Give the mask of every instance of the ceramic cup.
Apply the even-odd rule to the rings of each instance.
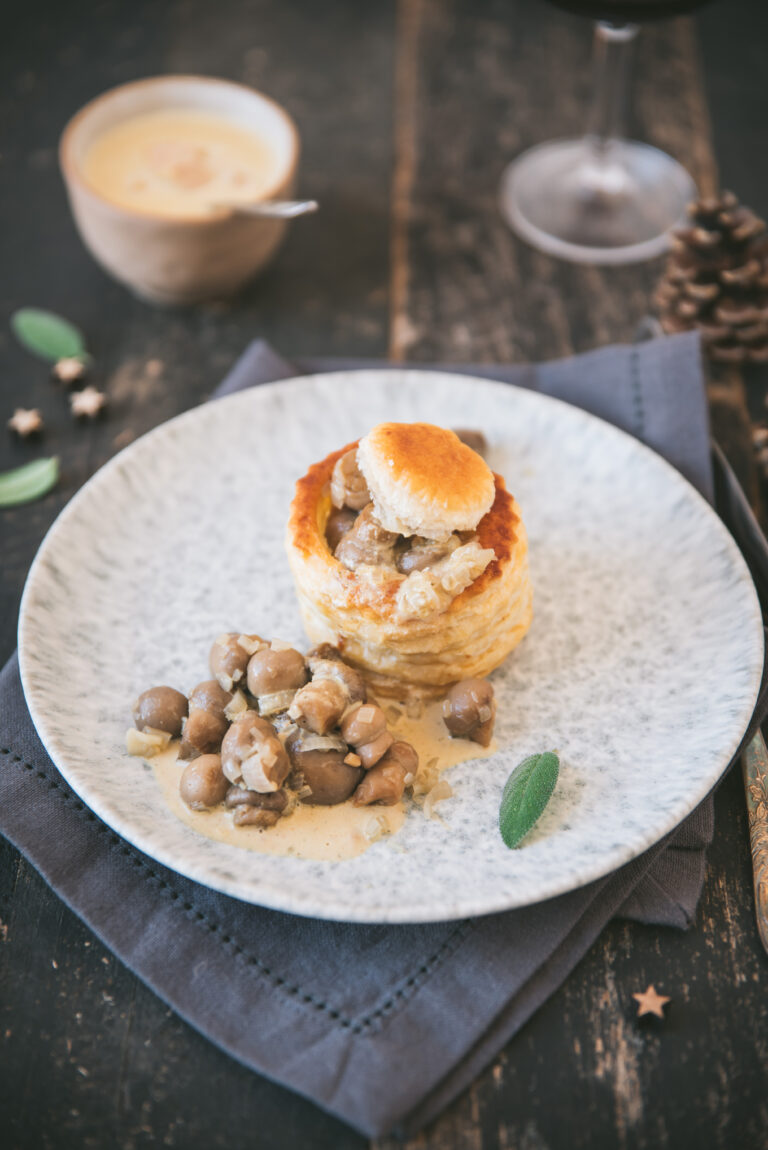
[[[232,295],[269,262],[285,234],[286,221],[239,214],[227,208],[204,218],[184,219],[121,206],[102,196],[83,176],[83,161],[91,144],[102,132],[124,119],[156,110],[178,108],[214,113],[257,131],[268,139],[275,155],[275,177],[261,199],[290,199],[293,195],[299,156],[299,136],[293,121],[281,106],[251,88],[227,81],[199,76],[168,76],[139,80],[107,91],[82,108],[68,123],[60,139],[59,158],[74,218],[83,242],[100,265],[139,296],[158,304],[179,305]]]

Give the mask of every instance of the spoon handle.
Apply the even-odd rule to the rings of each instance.
[[[303,201],[265,201],[250,203],[215,204],[215,208],[225,208],[233,212],[268,218],[276,218],[289,219],[317,211],[319,206],[316,200],[305,200]]]

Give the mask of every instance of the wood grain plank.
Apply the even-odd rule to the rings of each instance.
[[[390,206],[390,313],[388,358],[395,362],[402,361],[412,338],[408,309],[409,273],[410,264],[408,247],[410,214],[416,168],[417,128],[416,121],[419,67],[419,41],[423,20],[423,0],[397,0],[397,11],[394,96],[394,145],[392,187]]]
[[[468,1144],[485,1147],[653,1147],[758,1145],[765,1108],[759,1096],[768,1079],[768,1055],[752,1013],[766,1014],[758,988],[767,969],[756,945],[750,906],[743,801],[737,776],[731,776],[717,797],[718,830],[698,927],[686,935],[658,928],[612,923],[575,973],[471,1087],[430,1128],[405,1144],[406,1150],[456,1150]],[[496,183],[505,159],[534,142],[578,132],[587,91],[589,31],[586,25],[557,13],[537,24],[536,5],[423,2],[416,117],[415,170],[408,213],[409,291],[400,352],[409,358],[471,361],[544,358],[631,337],[636,323],[646,310],[663,261],[618,270],[562,265],[527,248],[507,232],[495,208]],[[717,168],[694,28],[687,20],[643,30],[638,48],[635,117],[638,136],[673,152],[690,168],[703,192],[717,187]],[[741,374],[720,372],[711,386],[714,426],[748,485],[750,480],[749,422]],[[674,998],[668,1020],[654,1027],[639,1023],[631,994],[652,982]],[[375,1142],[376,1150],[394,1150],[394,1140]],[[471,128],[461,109],[472,105]]]

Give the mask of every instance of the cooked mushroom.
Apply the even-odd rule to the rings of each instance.
[[[485,679],[471,678],[457,683],[450,689],[443,703],[442,710],[444,722],[451,735],[468,738],[487,748],[492,738],[496,707],[492,685]]]
[[[263,640],[257,635],[248,635],[235,632],[221,634],[213,644],[209,656],[210,671],[225,690],[231,691],[234,684],[244,679],[249,660]]]
[[[401,799],[404,791],[406,772],[401,764],[385,755],[379,762],[368,771],[355,792],[353,802],[355,806],[364,806],[376,803],[382,805],[393,805]]]
[[[294,766],[311,792],[307,795],[299,794],[302,802],[311,805],[335,805],[348,799],[353,793],[363,775],[362,768],[344,762],[346,752],[335,750],[293,751],[291,758]]]
[[[367,770],[380,760],[392,744],[393,740],[393,736],[386,729],[368,743],[356,746],[356,751],[361,759],[363,767]]]
[[[370,741],[386,729],[386,717],[382,709],[374,704],[364,704],[349,712],[342,722],[341,727],[341,736],[348,743],[356,746]]]
[[[184,724],[179,752],[179,758],[183,760],[191,760],[201,755],[219,752],[228,727],[227,719],[212,712],[201,709],[190,711],[190,713]]]
[[[406,575],[413,571],[420,571],[433,566],[452,552],[460,545],[460,541],[456,535],[451,535],[448,540],[440,542],[415,536],[410,539],[410,546],[400,551],[397,556],[397,570]]]
[[[204,810],[216,806],[224,800],[230,784],[222,772],[221,756],[217,754],[205,754],[196,758],[185,767],[180,780],[180,794],[183,801],[193,810]]]
[[[227,790],[224,801],[226,806],[231,809],[245,805],[283,812],[288,804],[288,796],[284,790],[267,793],[261,793],[232,785]]]
[[[307,670],[304,658],[300,652],[290,647],[279,648],[269,647],[261,650],[253,655],[248,663],[247,678],[248,691],[258,698],[298,689],[307,681]]]
[[[233,821],[235,826],[254,826],[263,829],[273,828],[282,816],[280,811],[250,806],[241,806],[234,811]]]
[[[347,507],[359,511],[370,502],[370,496],[365,479],[358,466],[356,449],[351,449],[338,459],[332,471],[330,491],[332,504],[337,508]]]
[[[364,703],[346,715],[341,724],[341,735],[345,742],[353,746],[360,758],[364,768],[369,769],[380,759],[391,746],[394,740],[386,727],[386,718],[381,708],[374,704]]]
[[[349,703],[348,693],[340,683],[330,678],[315,679],[298,690],[288,710],[288,714],[290,718],[320,735],[325,735],[336,726]]]
[[[418,755],[412,745],[404,741],[395,741],[383,757],[368,771],[355,792],[353,803],[358,807],[377,803],[383,805],[393,805],[401,799],[405,788],[412,782],[418,768]]]
[[[403,740],[397,740],[392,745],[387,753],[386,758],[397,761],[404,769],[406,773],[405,784],[409,785],[418,771],[419,759],[418,755],[414,747],[409,743]]]
[[[332,510],[326,522],[325,537],[329,548],[333,553],[344,534],[354,525],[358,513],[346,507]]]
[[[362,565],[383,566],[394,566],[395,558],[395,545],[399,537],[395,533],[385,530],[373,516],[373,504],[369,503],[358,515],[354,525],[345,533],[335,551],[335,558],[347,568],[353,570]]]
[[[314,663],[318,661],[332,660],[339,661],[343,658],[342,654],[339,648],[328,642],[322,642],[308,651],[306,656],[306,660],[310,668],[310,671],[314,673]]]
[[[216,679],[201,682],[195,686],[189,696],[189,711],[204,710],[223,719],[225,718],[225,709],[232,700],[233,694],[221,687]]]
[[[135,725],[138,730],[143,731],[149,728],[163,731],[175,737],[181,733],[182,723],[188,712],[187,698],[180,692],[168,686],[158,686],[143,692],[134,703],[133,716]]]
[[[365,680],[361,672],[340,660],[332,659],[311,659],[310,664],[313,681],[326,680],[331,680],[339,684],[346,693],[348,705],[366,700],[367,692]]]
[[[182,760],[191,760],[201,755],[218,752],[229,725],[225,712],[225,708],[233,696],[221,687],[216,680],[208,680],[197,685],[189,695],[189,716],[184,723],[179,756]]]
[[[237,784],[242,781],[247,788],[261,793],[278,791],[290,771],[290,761],[286,751],[271,725],[253,712],[248,711],[231,725],[222,743],[221,750],[223,772],[231,782]]]

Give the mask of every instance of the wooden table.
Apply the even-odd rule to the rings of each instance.
[[[363,4],[350,0],[181,0],[160,5],[149,0],[19,4],[4,18],[0,203],[2,423],[16,404],[43,408],[48,429],[43,449],[62,456],[62,484],[44,501],[2,515],[0,656],[14,648],[17,606],[26,571],[47,526],[84,480],[116,450],[159,422],[203,400],[253,336],[265,336],[284,352],[463,362],[544,359],[628,338],[648,305],[659,262],[607,272],[562,264],[534,252],[509,235],[495,208],[503,164],[529,143],[579,131],[588,92],[590,32],[586,23],[531,0],[405,0]],[[718,791],[716,835],[697,923],[689,933],[614,923],[578,969],[468,1091],[409,1148],[756,1147],[768,1145],[766,960],[755,931],[744,801],[740,777],[734,771]],[[0,850],[0,1144],[10,1147],[334,1148],[361,1148],[365,1140],[309,1103],[245,1071],[187,1027],[101,946],[6,842]],[[235,302],[187,311],[157,311],[133,299],[95,267],[75,236],[57,170],[56,141],[64,121],[82,102],[117,82],[163,71],[212,73],[253,84],[287,104],[305,139],[301,190],[321,200],[322,214],[296,224],[275,267]],[[768,215],[768,160],[764,141],[768,110],[768,9],[758,1],[734,0],[644,31],[638,46],[636,133],[682,158],[705,190],[721,179],[759,212]],[[52,306],[84,328],[96,360],[95,381],[109,391],[110,415],[96,426],[76,426],[44,369],[13,344],[5,320],[20,305]],[[712,378],[711,396],[714,427],[754,500],[760,496],[750,462],[750,420],[763,418],[766,374],[729,371]],[[664,1025],[640,1030],[633,1018],[631,994],[651,982],[674,1001]],[[39,451],[2,433],[1,466],[20,464]]]

